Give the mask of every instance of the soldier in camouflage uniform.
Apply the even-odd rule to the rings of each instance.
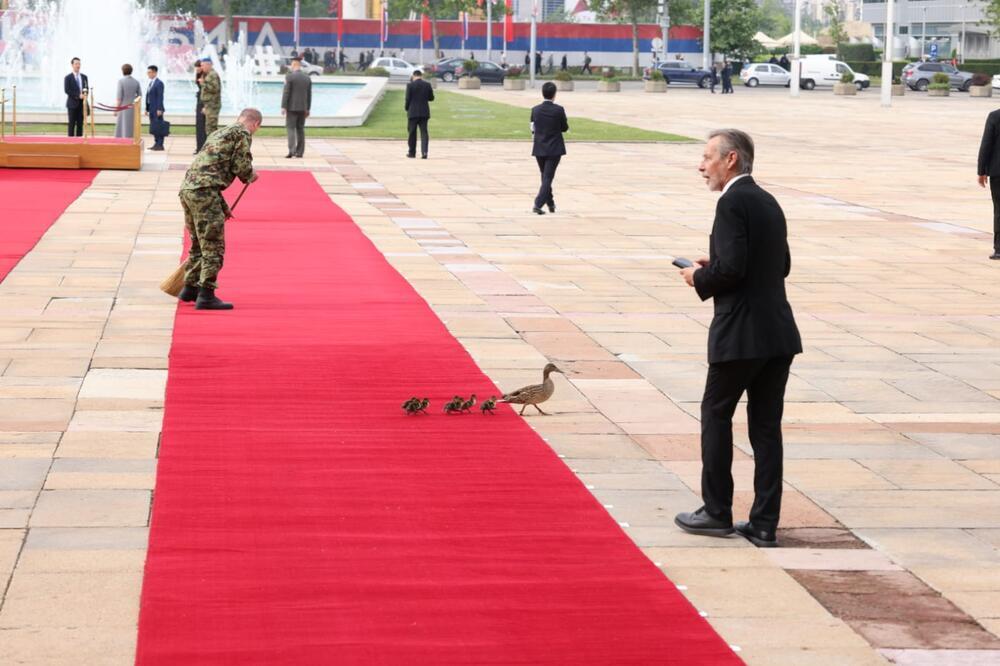
[[[218,129],[218,119],[221,108],[221,81],[218,73],[214,71],[212,60],[206,59],[202,61],[203,77],[201,91],[201,100],[203,107],[202,111],[205,117],[205,123],[206,135],[210,135]]]
[[[187,171],[179,194],[185,215],[185,225],[191,240],[190,252],[185,265],[185,286],[179,295],[180,300],[186,302],[196,301],[196,309],[221,310],[233,309],[233,305],[222,301],[215,296],[218,274],[222,268],[225,247],[224,222],[232,216],[229,207],[221,193],[237,178],[246,184],[257,180],[257,173],[253,170],[251,150],[252,135],[259,129],[262,119],[260,111],[253,109],[244,109],[235,123],[211,134]]]

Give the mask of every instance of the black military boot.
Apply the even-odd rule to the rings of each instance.
[[[197,299],[199,292],[199,287],[196,285],[185,285],[184,287],[178,296],[179,300],[183,302],[192,302]]]
[[[195,308],[201,310],[230,310],[234,307],[232,303],[225,302],[216,297],[213,289],[201,287],[199,291],[196,302]]]

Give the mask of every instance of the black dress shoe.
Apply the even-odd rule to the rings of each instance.
[[[734,528],[737,533],[746,538],[757,547],[766,548],[778,547],[778,543],[774,532],[755,528],[752,523],[740,521],[735,524]]]
[[[990,255],[989,259],[994,260],[1000,260],[1000,252],[995,252],[991,255]]]
[[[556,209],[554,201],[549,201],[547,204],[550,213],[555,213]]]
[[[201,288],[196,301],[195,308],[199,310],[230,310],[234,308],[232,303],[225,302],[215,296],[214,289]]]
[[[675,524],[686,532],[697,535],[719,537],[724,537],[733,533],[734,529],[732,523],[712,518],[703,507],[691,513],[679,513],[675,518]]]
[[[532,208],[532,212],[538,215],[544,215],[545,213],[542,209],[536,206]]]
[[[428,159],[428,155],[426,154],[422,154],[421,159]]]
[[[286,159],[290,159],[294,157],[293,153],[288,153],[285,157]]]
[[[199,294],[199,286],[185,285],[184,287],[178,296],[179,300],[183,302],[192,302],[196,300]]]
[[[407,154],[406,157],[412,159],[416,157],[416,155],[414,154]]]

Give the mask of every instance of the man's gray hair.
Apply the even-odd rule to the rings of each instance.
[[[739,173],[748,175],[752,173],[754,157],[754,144],[752,138],[745,132],[735,129],[720,129],[709,132],[708,139],[720,137],[719,146],[720,156],[725,157],[731,152],[736,152],[738,159],[738,165]]]
[[[244,108],[239,115],[239,120],[248,120],[252,122],[261,123],[262,121],[262,113],[258,109],[252,108]]]

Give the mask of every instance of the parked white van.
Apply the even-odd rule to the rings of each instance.
[[[854,75],[854,82],[857,89],[862,90],[870,87],[870,80],[867,75],[855,72],[845,63],[836,59],[831,55],[817,55],[815,56],[806,56],[800,59],[800,88],[807,90],[811,90],[818,86],[832,87],[834,83],[840,82],[842,74],[849,72]]]

